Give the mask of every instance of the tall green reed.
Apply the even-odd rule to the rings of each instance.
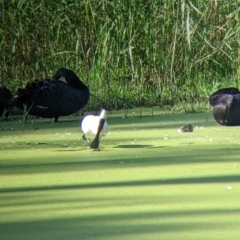
[[[140,0],[136,1],[120,0],[111,1],[107,0],[98,1],[92,0],[71,0],[65,1],[47,0],[12,0],[2,1],[2,19],[3,39],[1,43],[2,55],[2,84],[9,86],[13,91],[36,78],[51,77],[58,67],[65,66],[71,68],[89,85],[92,96],[88,107],[95,108],[106,106],[110,108],[120,108],[128,106],[147,106],[173,104],[184,101],[189,102],[205,100],[210,93],[220,87],[231,85],[239,87],[239,0],[229,2],[217,1],[197,1],[179,0],[173,1],[161,0]]]

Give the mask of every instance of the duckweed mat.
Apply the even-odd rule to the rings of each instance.
[[[144,109],[141,116],[139,109],[124,111],[109,112],[107,120],[110,128],[108,135],[100,140],[101,151],[94,151],[82,140],[79,122],[80,118],[76,116],[61,118],[57,124],[48,119],[31,119],[24,126],[19,118],[0,122],[0,238],[4,240],[36,240],[49,239],[82,240],[86,239],[111,240],[136,239],[140,240],[159,239],[164,240],[227,239],[236,240],[240,238],[240,140],[240,127],[224,127],[217,124],[210,113],[181,114],[165,113],[155,110],[153,114],[151,109]],[[195,131],[187,133],[179,133],[177,129],[191,122]]]

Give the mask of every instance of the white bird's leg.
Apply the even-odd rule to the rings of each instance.
[[[85,137],[85,134],[83,134],[82,137],[83,140],[87,141],[88,145],[90,143],[90,139]]]

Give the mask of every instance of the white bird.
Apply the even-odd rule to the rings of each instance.
[[[84,117],[81,123],[81,129],[83,133],[82,138],[87,141],[90,142],[89,139],[86,138],[85,134],[94,134],[95,136],[95,138],[91,144],[90,147],[96,149],[94,148],[98,148],[98,147],[101,137],[106,135],[108,131],[108,124],[106,120],[106,110],[104,109],[102,109],[100,115],[98,116],[92,115],[88,115]]]

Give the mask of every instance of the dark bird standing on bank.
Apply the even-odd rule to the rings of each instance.
[[[210,104],[213,108],[213,115],[215,119],[220,125],[231,126],[239,126],[240,124],[240,92],[237,88],[231,87],[227,88],[224,88],[217,91],[210,96],[209,101]]]
[[[57,122],[60,116],[67,116],[72,114],[78,111],[84,107],[87,103],[89,99],[89,90],[87,86],[83,84],[76,74],[72,71],[68,69],[64,68],[60,68],[53,77],[53,79],[37,80],[28,84],[24,89],[18,89],[16,94],[13,99],[14,105],[19,108],[25,110],[26,115],[30,114],[36,116],[46,118],[54,118],[54,122]],[[67,83],[58,80],[62,77],[65,78]]]
[[[10,91],[5,87],[0,87],[0,118],[3,118],[4,116],[8,117],[9,112],[12,108],[12,105],[8,102],[12,99],[12,95]]]

